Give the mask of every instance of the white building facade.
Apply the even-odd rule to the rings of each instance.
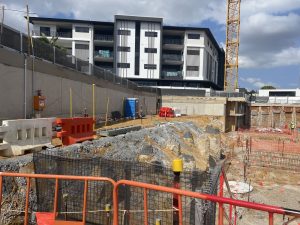
[[[49,38],[54,37],[58,37],[57,43],[65,48],[74,56],[89,63],[112,71],[121,77],[139,81],[148,80],[203,81],[217,85],[222,86],[222,82],[224,62],[224,52],[221,50],[209,29],[203,28],[164,26],[162,18],[142,17],[116,15],[113,22],[106,22],[62,19],[31,17],[30,21],[33,25],[33,37],[37,38],[43,35]]]
[[[260,89],[258,95],[260,97],[264,97],[268,99],[268,103],[277,104],[300,104],[300,89]]]

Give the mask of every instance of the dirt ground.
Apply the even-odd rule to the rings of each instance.
[[[107,126],[95,127],[98,129],[106,129],[123,127],[127,126],[140,125],[143,127],[146,127],[153,126],[159,123],[170,122],[185,122],[189,121],[194,122],[197,126],[202,127],[204,127],[208,125],[208,124],[212,124],[221,128],[224,123],[222,122],[222,118],[220,117],[206,116],[183,116],[171,118],[167,118],[156,116],[158,115],[154,115],[152,116],[146,116],[146,117],[142,119],[128,120],[122,120],[118,122],[112,122],[108,125]]]
[[[300,210],[300,173],[293,172],[269,168],[255,167],[247,167],[246,171],[246,175],[244,175],[243,153],[241,149],[234,147],[236,142],[237,132],[222,135],[222,141],[233,156],[230,160],[231,164],[227,173],[228,180],[243,181],[246,177],[246,182],[250,182],[254,189],[250,194],[235,196],[239,199],[248,201],[248,198],[252,202],[274,205],[275,206]],[[136,125],[140,125],[143,127],[153,126],[159,123],[174,121],[192,121],[200,127],[205,127],[210,124],[217,124],[217,120],[221,125],[220,118],[204,117],[198,117],[186,116],[175,118],[161,118],[157,116],[150,116],[142,120],[139,119],[126,121],[110,125],[104,128],[116,128],[124,126]],[[266,212],[262,212],[238,208],[238,215],[237,224],[248,225],[263,225],[268,224],[268,215]],[[291,218],[280,215],[274,215],[274,224],[282,224]],[[254,136],[263,136],[269,139],[278,138],[278,136],[286,138],[286,135],[280,134],[269,135],[267,134],[254,134]],[[295,225],[300,224],[300,217],[299,219],[288,224]],[[234,150],[229,150],[234,148]]]
[[[253,186],[253,191],[249,194],[239,195],[235,197],[238,199],[259,203],[300,210],[300,173],[291,172],[291,171],[259,167],[246,167],[246,173],[244,173],[244,153],[242,148],[235,147],[237,142],[237,132],[231,132],[233,133],[222,134],[222,142],[227,150],[227,154],[231,156],[229,160],[230,164],[227,174],[228,180],[239,181],[245,181]],[[134,125],[140,125],[143,127],[149,127],[154,126],[160,123],[176,121],[184,122],[191,121],[200,127],[205,127],[208,125],[212,125],[215,127],[224,126],[222,118],[214,117],[185,116],[174,118],[161,118],[157,116],[148,116],[142,119],[121,121],[112,123],[107,126],[97,127],[97,129],[105,129],[122,127]],[[238,215],[237,224],[248,225],[263,225],[268,224],[268,215],[266,212],[262,212],[240,208],[237,209]],[[274,215],[274,224],[284,224],[289,218],[281,215]],[[271,135],[254,133],[254,136],[265,136],[269,139],[278,138],[278,136],[284,137],[287,135],[277,134]],[[295,225],[300,225],[300,217],[299,219],[288,224]],[[54,140],[54,142],[59,142],[59,140]]]
[[[248,201],[248,197],[251,202],[267,204],[291,209],[300,210],[300,173],[270,168],[256,167],[246,167],[246,172],[244,172],[244,162],[243,164],[244,154],[242,148],[235,148],[232,154],[230,161],[231,164],[227,173],[228,180],[240,181],[244,182],[244,180],[252,186],[253,186],[253,190],[250,194],[238,195],[237,198]],[[238,207],[238,224],[248,225],[253,224],[259,225],[268,224],[268,214],[265,212],[261,212],[253,210],[246,210]],[[274,224],[282,224],[288,220],[288,216],[284,217],[281,215],[274,215]],[[288,224],[295,225],[300,224],[300,217],[299,219]]]

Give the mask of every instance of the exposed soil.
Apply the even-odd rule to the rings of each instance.
[[[289,171],[263,167],[246,167],[246,173],[244,173],[244,157],[245,155],[242,148],[235,147],[233,151],[227,153],[232,156],[230,160],[231,164],[227,173],[228,180],[241,181],[245,181],[253,186],[253,190],[250,194],[238,195],[237,198],[248,201],[248,197],[251,202],[255,202],[299,210],[300,208],[300,173],[293,172]],[[249,210],[238,208],[238,224],[248,225],[252,224],[261,225],[268,224],[268,214],[265,212],[261,212],[253,210]],[[284,217],[281,215],[274,215],[274,224],[283,224],[283,222],[288,220],[288,216]],[[236,140],[237,135],[231,132],[228,136],[229,141]],[[300,219],[290,223],[292,225],[297,225],[300,223]],[[267,136],[265,133],[261,136]]]

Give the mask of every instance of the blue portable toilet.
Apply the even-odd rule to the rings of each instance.
[[[138,98],[126,98],[125,101],[125,108],[124,117],[127,118],[131,118],[136,119],[134,118],[138,117]]]

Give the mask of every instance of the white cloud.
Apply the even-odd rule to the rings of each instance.
[[[300,0],[242,0],[241,5],[241,30],[240,53],[240,68],[254,68],[271,67],[291,65],[300,65],[299,56],[300,48],[299,44],[300,36],[300,31],[299,27],[300,21]],[[221,32],[225,32],[226,0],[187,0],[185,1],[179,0],[86,0],[29,0],[30,11],[38,13],[38,15],[46,17],[55,17],[58,15],[73,15],[77,19],[113,21],[113,15],[118,14],[125,14],[141,16],[151,16],[164,18],[164,23],[172,25],[197,25],[206,20],[211,20],[221,25]],[[26,30],[26,22],[24,18],[24,13],[11,12],[6,11],[5,22],[19,29]],[[27,0],[0,0],[0,4],[5,4],[5,8],[19,9],[24,10]],[[218,40],[223,42],[226,40]]]
[[[248,89],[252,89],[254,88],[259,89],[264,86],[268,85],[272,85],[273,86],[278,87],[278,85],[272,82],[266,82],[262,81],[262,79],[256,77],[252,77],[248,76],[246,78],[244,77],[240,77],[240,79],[245,85]]]
[[[125,14],[141,16],[146,16],[163,17],[166,24],[191,24],[198,24],[208,19],[220,22],[225,21],[226,8],[225,10],[226,1],[220,0],[189,0],[185,1],[177,0],[110,0],[111,1],[103,0],[53,0],[49,1],[43,0],[29,0],[29,4],[31,11],[36,12],[41,16],[54,16],[58,13],[62,14],[71,13],[78,19],[97,20],[113,21],[113,15],[118,14]],[[14,6],[16,8],[24,8],[27,1],[23,0],[2,0],[0,3],[4,4],[8,7]]]
[[[300,49],[299,43],[300,33],[299,25],[300,23],[300,15],[285,10],[300,9],[300,1],[293,0],[283,1],[284,4],[277,1],[272,1],[273,7],[270,2],[270,8],[266,7],[268,0],[262,3],[264,7],[258,8],[254,6],[246,11],[247,15],[242,17],[241,28],[240,61],[239,62],[241,68],[262,68],[295,65],[300,65],[300,60],[294,57],[299,55]],[[257,8],[257,13],[252,11]]]

